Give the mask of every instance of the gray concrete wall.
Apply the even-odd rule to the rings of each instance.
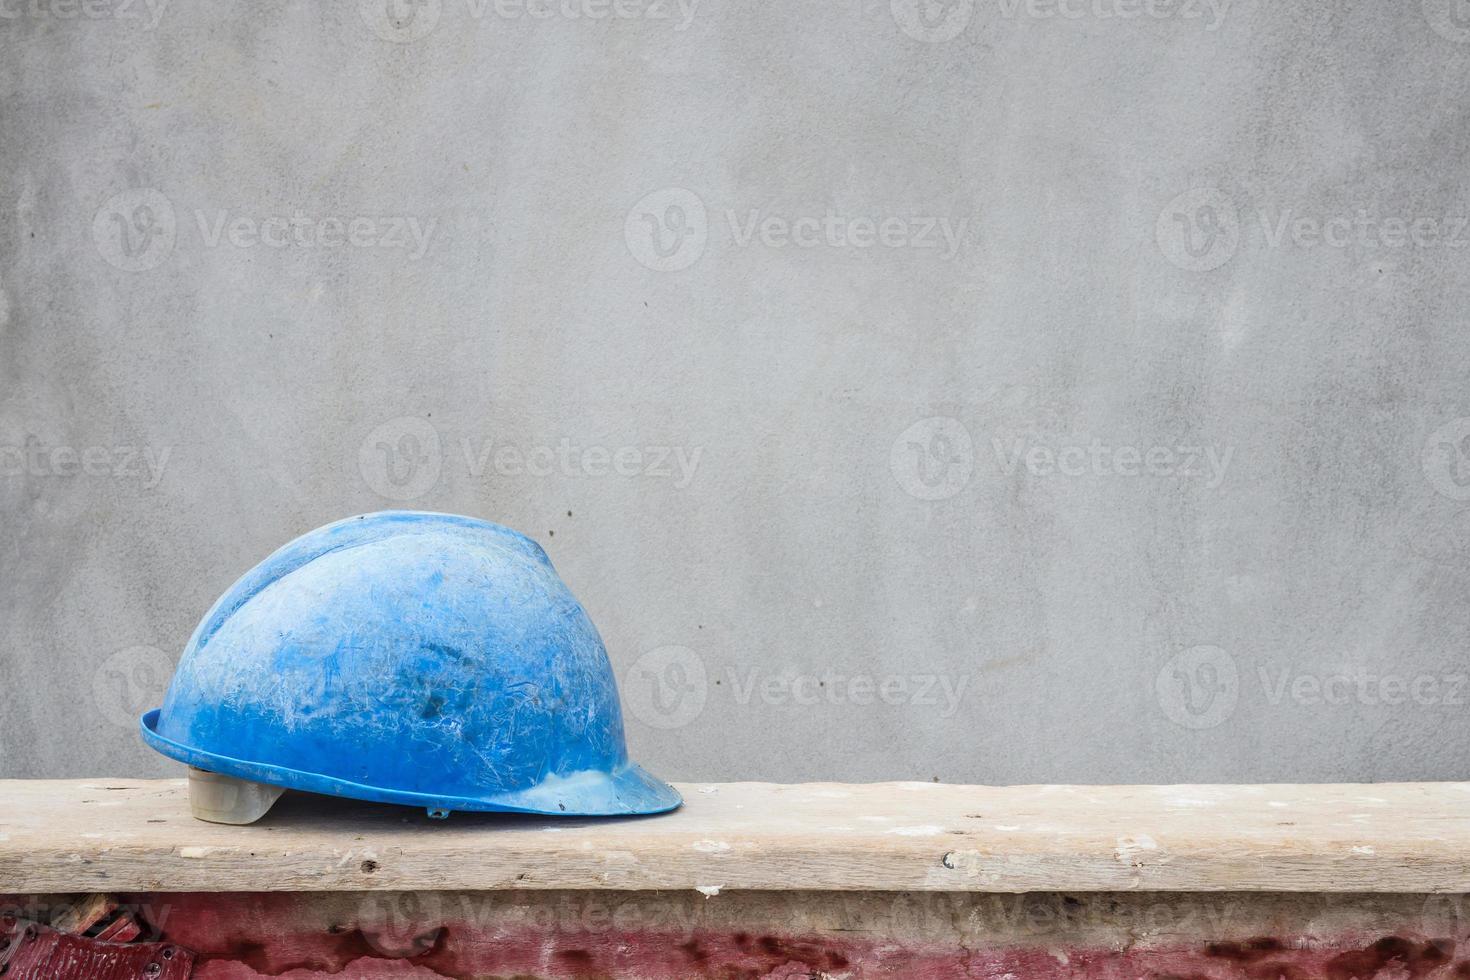
[[[0,0],[0,776],[154,775],[178,771],[139,744],[133,718],[154,704],[195,622],[235,577],[287,539],[337,517],[394,506],[458,512],[500,521],[538,538],[601,628],[622,681],[632,752],[666,778],[1000,781],[1378,780],[1467,777],[1470,539],[1470,8],[1456,0],[1282,3],[1187,0],[899,0],[752,4],[655,0],[175,3],[143,0]]]

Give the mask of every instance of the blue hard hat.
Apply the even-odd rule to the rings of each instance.
[[[671,810],[682,802],[676,790],[627,760],[616,682],[600,635],[538,544],[505,527],[467,517],[415,512],[382,512],[331,523],[287,544],[239,580],[204,617],[184,651],[161,708],[141,717],[142,737],[155,750],[199,769],[257,783],[353,798],[423,807],[438,817],[454,810],[584,815],[645,814]]]

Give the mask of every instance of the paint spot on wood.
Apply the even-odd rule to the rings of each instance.
[[[944,828],[938,825],[918,825],[892,828],[886,833],[902,836],[931,836],[940,834]]]

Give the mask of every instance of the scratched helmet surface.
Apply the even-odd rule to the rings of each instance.
[[[205,615],[182,655],[162,706],[141,718],[142,738],[163,755],[227,777],[318,793],[423,807],[438,817],[460,810],[583,815],[645,814],[670,810],[682,802],[674,789],[628,761],[614,676],[601,637],[539,545],[513,530],[472,518],[415,512],[383,512],[332,523],[290,542],[240,579]]]

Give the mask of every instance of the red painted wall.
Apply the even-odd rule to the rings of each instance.
[[[920,980],[1094,978],[1100,980],[1438,980],[1470,976],[1470,935],[1454,920],[1445,920],[1441,934],[1425,934],[1423,920],[1401,930],[1356,931],[1344,926],[1330,936],[1290,934],[1146,945],[1122,939],[1113,947],[1057,944],[967,949],[956,942],[875,937],[869,932],[788,933],[775,928],[719,929],[644,921],[630,928],[608,921],[547,921],[536,927],[498,905],[484,914],[463,915],[452,906],[409,895],[213,894],[127,896],[123,900],[148,927],[140,938],[176,943],[197,952],[194,976],[200,980],[252,980],[261,976],[291,980],[418,980],[511,977],[583,978],[604,977],[680,980],[703,977],[732,978],[890,977]]]

